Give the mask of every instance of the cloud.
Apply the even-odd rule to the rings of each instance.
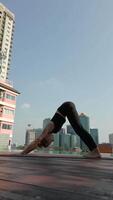
[[[61,86],[61,82],[55,78],[49,78],[51,79],[44,80],[39,82],[39,85],[42,87],[48,86],[55,87],[60,87]]]
[[[28,109],[32,106],[28,103],[23,103],[21,106],[21,108],[26,109]]]

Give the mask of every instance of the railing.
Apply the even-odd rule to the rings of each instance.
[[[0,80],[0,83],[6,84],[13,87],[13,81],[7,80]]]

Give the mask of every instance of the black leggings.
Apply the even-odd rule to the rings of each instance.
[[[91,150],[89,151],[93,151],[97,146],[90,134],[84,129],[81,123],[77,112],[74,103],[70,102],[64,102],[57,110],[57,111],[51,120],[51,122],[52,120],[55,126],[54,130],[52,132],[56,133],[60,130],[62,126],[65,122],[66,121],[65,117],[67,117],[70,123],[74,130],[80,137],[83,141],[88,147]]]

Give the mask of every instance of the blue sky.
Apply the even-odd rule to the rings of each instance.
[[[14,141],[20,144],[24,143],[27,124],[31,123],[33,128],[42,127],[42,122],[44,118],[52,116],[59,105],[63,102],[68,100],[75,102],[77,109],[79,113],[83,112],[90,117],[90,124],[91,128],[95,127],[99,129],[100,142],[108,142],[108,134],[113,132],[113,8],[113,0],[52,0],[26,0],[20,1],[8,0],[0,1],[15,14],[15,29],[12,62],[9,79],[13,81],[15,88],[19,90],[21,94],[17,99],[17,106],[15,119],[14,136]]]

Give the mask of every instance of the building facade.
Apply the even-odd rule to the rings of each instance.
[[[89,117],[87,116],[83,113],[82,112],[79,116],[80,120],[81,123],[85,130],[87,130],[90,134],[90,128]],[[80,140],[80,148],[84,151],[88,150],[88,148],[82,140]]]
[[[47,126],[50,121],[50,118],[45,118],[43,121],[43,129]]]
[[[4,80],[8,79],[8,73],[10,68],[11,60],[12,47],[13,37],[14,29],[15,17],[13,13],[7,9],[4,5],[0,3],[0,80]]]
[[[3,149],[5,149],[4,150],[8,148],[8,146],[10,147],[12,141],[13,133],[13,129],[15,113],[16,105],[16,96],[19,95],[19,92],[12,87],[10,86],[12,85],[6,84],[4,81],[3,84],[0,80],[0,150]]]
[[[67,127],[67,133],[69,133],[73,135],[75,135],[75,131],[74,130],[70,124],[68,124]]]
[[[97,145],[99,144],[99,138],[98,129],[96,128],[91,128],[90,131],[90,133],[92,137]]]
[[[113,133],[112,133],[110,134],[109,135],[109,143],[113,145]]]
[[[71,142],[71,135],[69,134],[65,134],[64,141],[64,146],[65,150],[70,150]]]
[[[60,145],[60,134],[58,133],[56,134],[54,134],[54,139],[53,146],[55,149],[59,149]]]
[[[77,139],[76,135],[70,135],[70,148],[73,149],[77,147]]]
[[[8,75],[10,67],[11,61],[12,49],[12,45],[14,29],[15,18],[13,13],[2,4],[0,2],[0,150],[5,150],[11,147],[11,145],[13,134],[13,129],[15,113],[16,103],[16,98],[20,93],[16,90],[14,89],[12,84],[8,79]]]
[[[75,139],[74,140],[72,146],[71,144],[72,148],[76,147],[80,148],[80,138],[76,133],[72,127],[71,125],[67,125],[67,133],[71,135],[71,138]]]

